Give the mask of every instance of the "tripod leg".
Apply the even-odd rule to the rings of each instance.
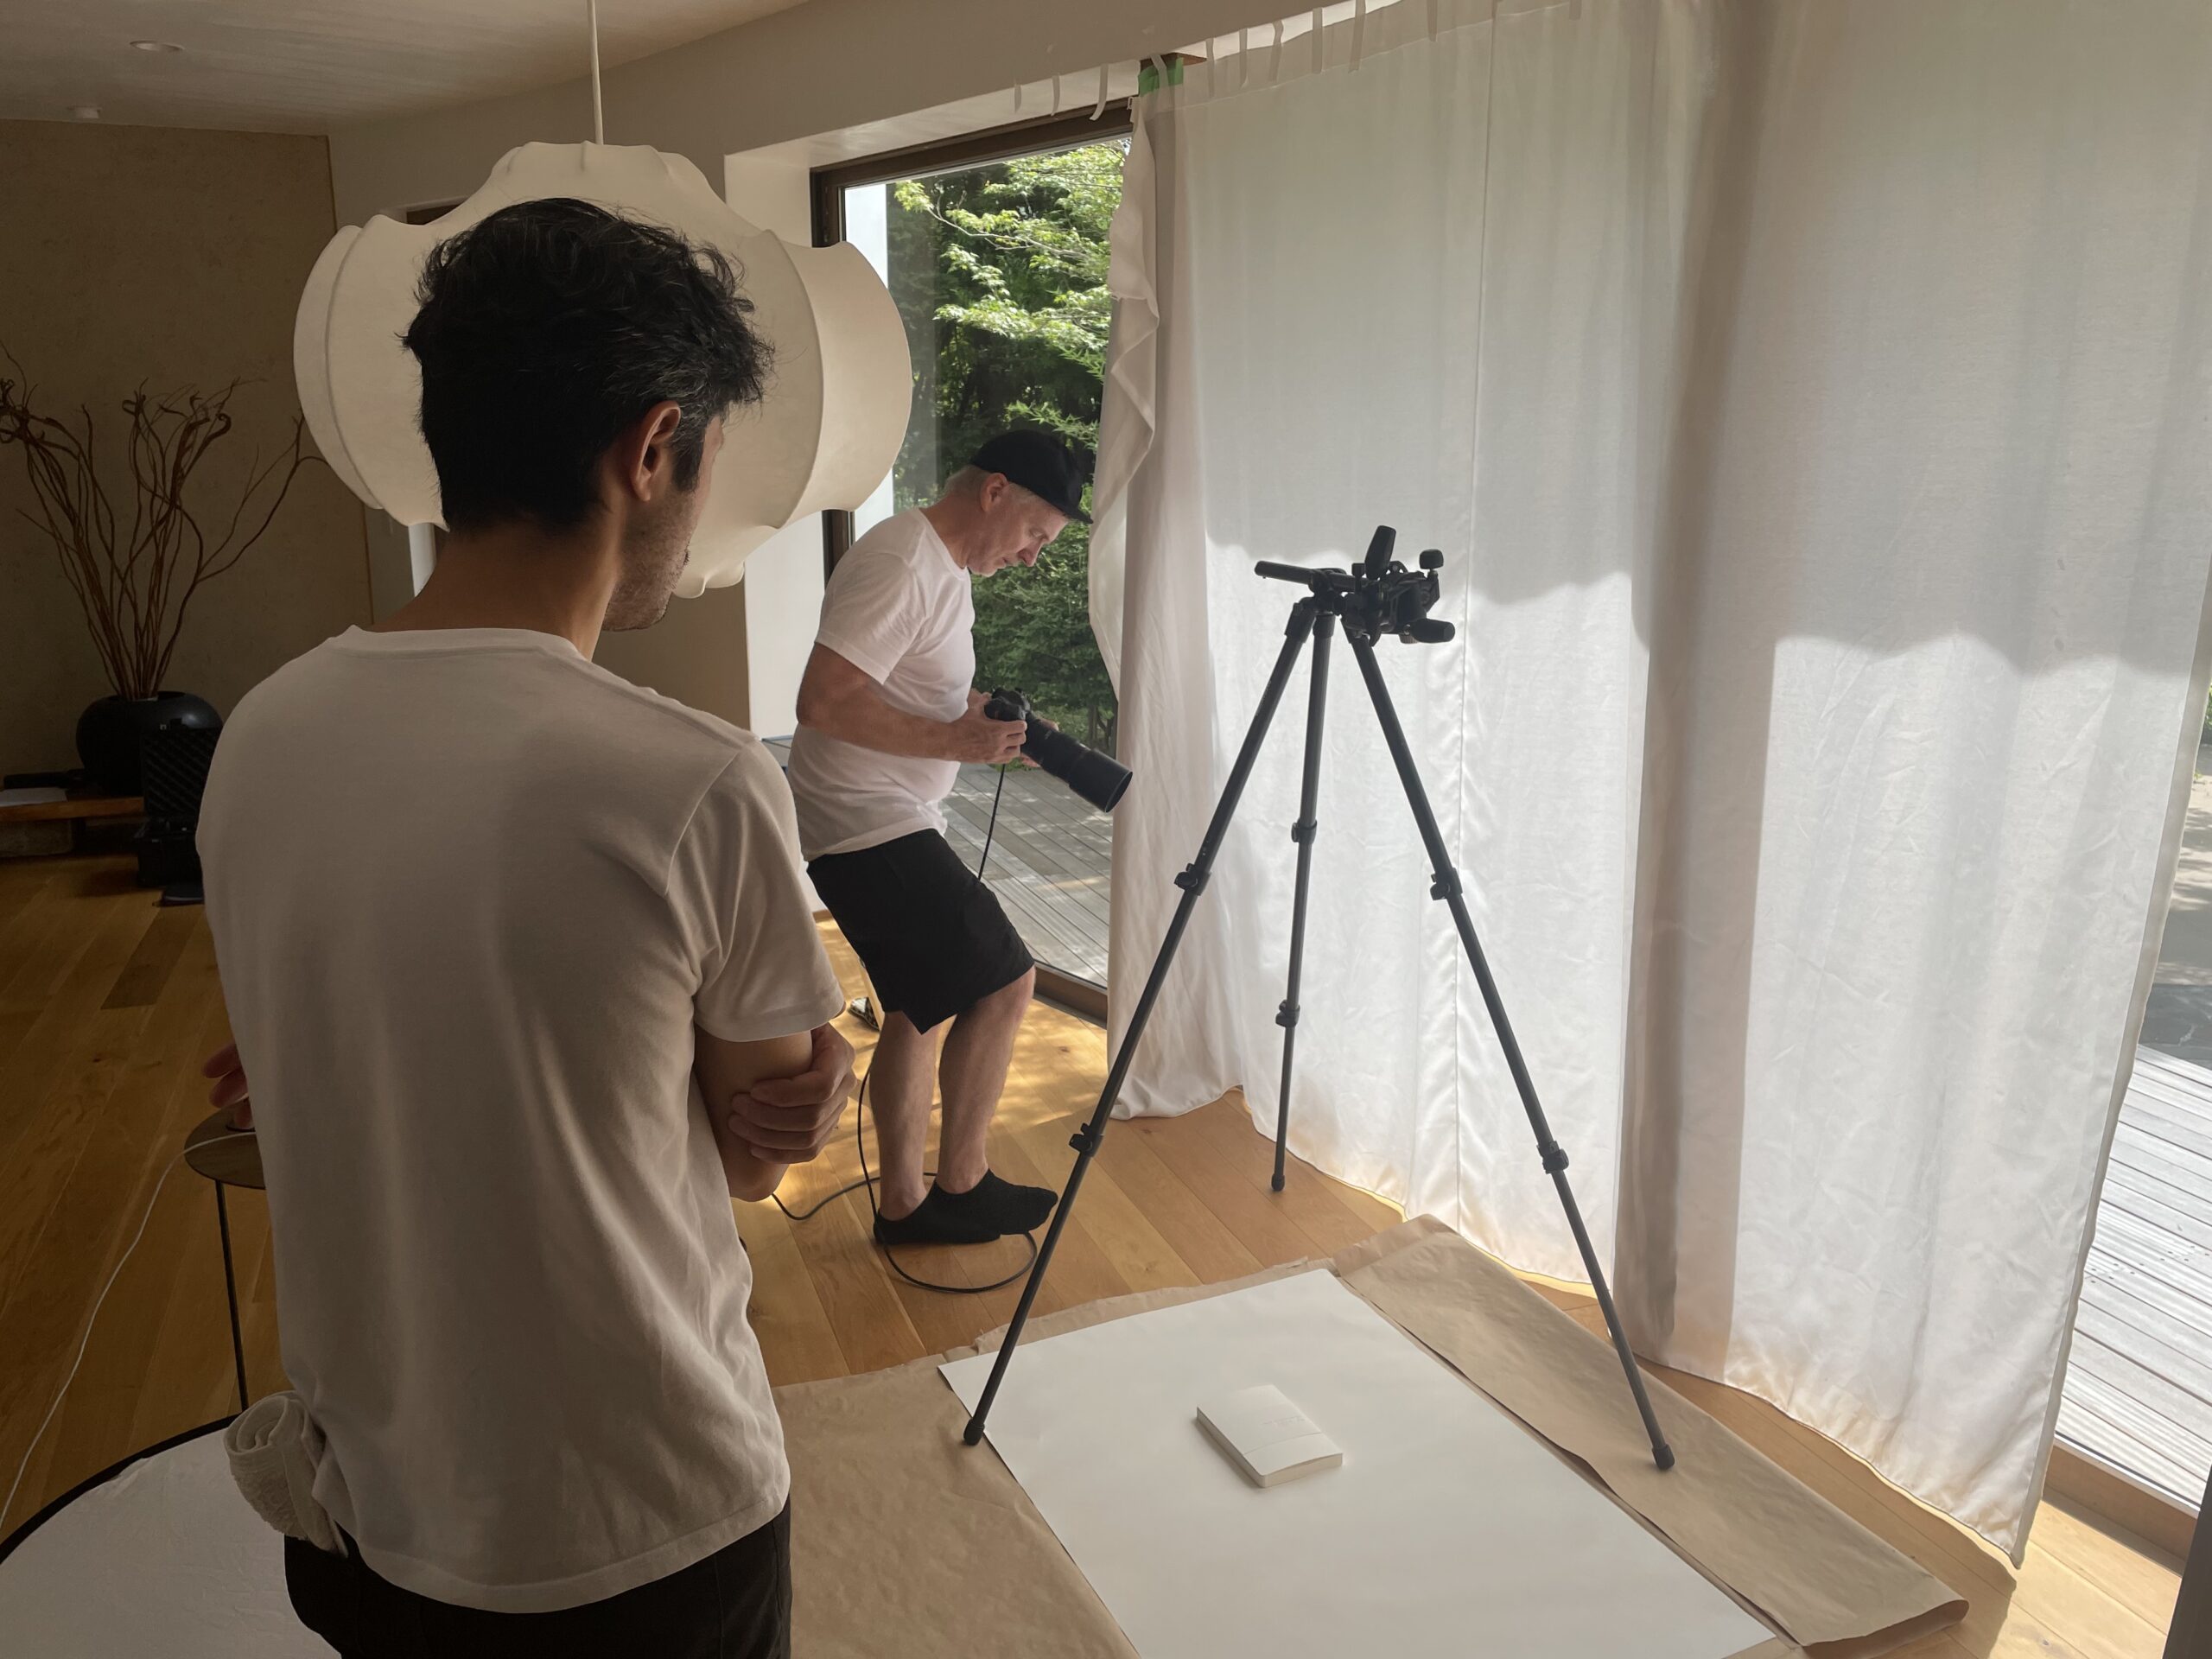
[[[1276,1019],[1284,1032],[1272,1189],[1279,1193],[1284,1188],[1288,1107],[1293,1077],[1313,846],[1318,827],[1317,804],[1328,669],[1335,617],[1324,612],[1315,623],[1300,811],[1291,836],[1298,849],[1287,993]]]
[[[1507,1014],[1476,934],[1456,871],[1436,822],[1370,644],[1354,636],[1351,646],[1433,868],[1432,895],[1447,903],[1536,1141],[1544,1169],[1551,1176],[1652,1447],[1655,1465],[1665,1471],[1675,1459],[1654,1414],[1638,1363],[1629,1344],[1567,1176],[1567,1154],[1553,1137]]]
[[[1193,862],[1175,879],[1182,893],[1091,1116],[1070,1141],[1077,1154],[1045,1240],[1028,1277],[982,1395],[962,1436],[971,1447],[982,1439],[987,1419],[1065,1226],[1087,1168],[1099,1148],[1106,1125],[1199,897],[1208,883],[1214,863],[1295,663],[1314,626],[1317,607],[1309,599],[1294,606],[1284,643]]]

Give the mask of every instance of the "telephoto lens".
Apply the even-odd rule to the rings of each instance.
[[[1028,759],[1101,811],[1111,812],[1131,782],[1133,773],[1113,758],[1040,722],[1025,693],[1018,690],[995,690],[983,712],[995,720],[1027,721],[1029,727],[1021,751]]]

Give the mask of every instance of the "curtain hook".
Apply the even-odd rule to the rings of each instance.
[[[1350,67],[1352,72],[1357,72],[1363,54],[1364,39],[1368,12],[1367,0],[1356,0]]]
[[[1109,65],[1102,63],[1098,71],[1098,83],[1096,101],[1090,118],[1094,122],[1102,117],[1109,100]]]

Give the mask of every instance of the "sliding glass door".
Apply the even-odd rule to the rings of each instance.
[[[1094,452],[1111,306],[1106,291],[1108,222],[1119,201],[1127,124],[1056,123],[817,174],[817,239],[851,241],[886,280],[906,327],[916,376],[912,421],[892,474],[863,507],[830,527],[830,557],[890,514],[927,503],[986,438],[1011,427],[1039,427]],[[950,839],[984,874],[1061,995],[1103,1007],[1110,872],[1110,821],[1037,771],[969,767],[948,807]],[[1071,524],[1030,570],[1015,568],[976,583],[976,639],[980,685],[1021,689],[1061,729],[1109,751],[1116,740],[1116,702],[1089,624],[1087,527]]]

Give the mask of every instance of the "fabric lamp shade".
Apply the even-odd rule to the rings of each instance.
[[[364,500],[404,524],[443,523],[435,472],[418,427],[420,370],[400,340],[415,312],[420,268],[434,246],[499,209],[523,200],[569,197],[666,226],[731,258],[754,308],[753,321],[776,353],[767,393],[760,407],[732,415],[679,592],[690,596],[739,581],[747,556],[777,530],[814,511],[859,505],[888,473],[906,427],[912,378],[904,331],[888,292],[855,248],[797,246],[734,214],[691,162],[645,147],[529,143],[505,155],[477,192],[433,222],[414,226],[378,215],[364,226],[343,226],[326,247],[305,283],[295,327],[295,368],[302,409],[317,446],[340,478]]]

